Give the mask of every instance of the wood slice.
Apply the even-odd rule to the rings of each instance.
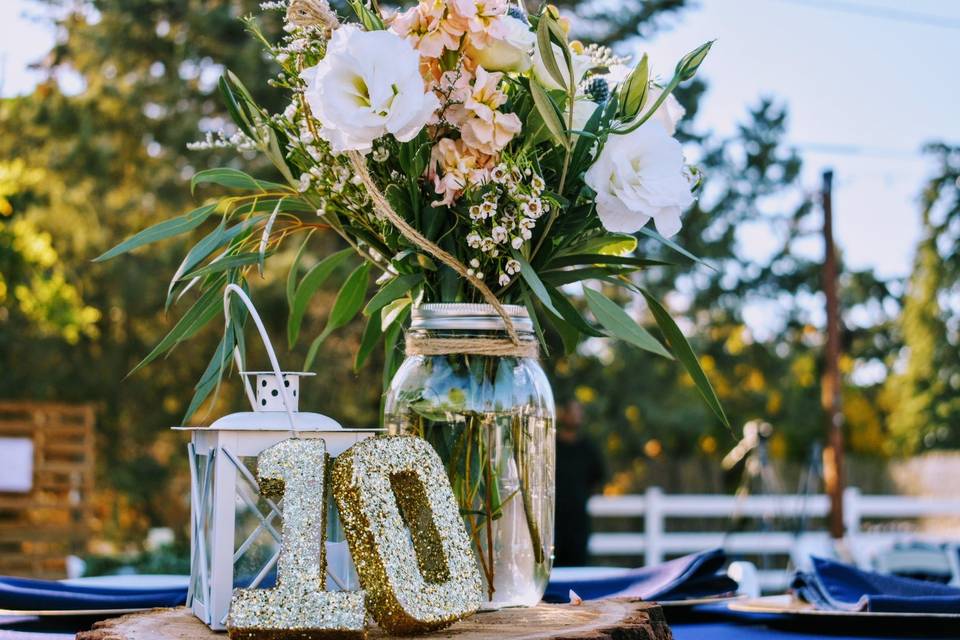
[[[587,602],[577,605],[557,605],[541,604],[532,608],[515,608],[476,614],[444,630],[420,636],[426,638],[471,640],[673,640],[661,608],[655,604],[629,599],[608,599]],[[227,634],[212,631],[185,608],[173,608],[130,614],[96,623],[92,630],[76,634],[78,640],[224,640]],[[385,640],[390,637],[375,625],[368,629],[368,640]]]

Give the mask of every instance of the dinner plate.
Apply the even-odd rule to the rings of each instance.
[[[946,613],[881,612],[833,610],[818,610],[811,604],[798,599],[788,594],[781,594],[750,599],[738,600],[727,605],[730,610],[751,613],[768,613],[810,617],[844,618],[851,619],[858,618],[881,619],[924,620],[938,621],[951,620],[960,620],[960,614]]]
[[[149,610],[149,608],[127,608],[125,609],[93,609],[71,610],[10,610],[0,609],[0,617],[76,617],[99,616],[112,616]]]
[[[114,575],[86,577],[60,580],[60,583],[72,586],[95,587],[102,587],[121,590],[175,589],[188,587],[190,577],[186,575],[166,574],[131,574],[127,575]]]
[[[713,596],[697,598],[693,598],[680,600],[669,600],[665,601],[657,600],[652,601],[662,607],[669,608],[675,608],[690,607],[709,604],[728,603],[744,599],[747,596],[739,595],[729,595],[725,596]]]

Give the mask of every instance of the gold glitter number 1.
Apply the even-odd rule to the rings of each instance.
[[[258,478],[262,493],[268,497],[283,498],[283,520],[281,550],[277,570],[276,587],[268,589],[238,589],[234,591],[226,624],[230,638],[258,639],[262,638],[365,637],[364,592],[325,592],[326,558],[325,549],[326,497],[326,465],[328,458],[325,442],[320,439],[291,439],[279,443],[261,453],[258,458]]]

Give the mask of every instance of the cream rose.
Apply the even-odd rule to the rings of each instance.
[[[532,66],[531,54],[535,43],[536,37],[527,24],[521,20],[508,15],[501,18],[505,33],[503,38],[494,40],[488,45],[482,48],[476,48],[471,44],[468,48],[467,52],[470,58],[487,70],[522,73],[528,70]]]
[[[326,56],[315,66],[302,72],[308,84],[306,96],[314,115],[321,125],[320,136],[329,142],[335,154],[354,149],[366,153],[370,151],[373,141],[389,133],[401,141],[407,141],[416,136],[439,107],[439,102],[433,92],[426,91],[419,69],[419,55],[406,40],[389,31],[363,31],[352,25],[345,25],[335,31],[328,45]]]
[[[675,235],[681,227],[680,214],[694,202],[686,174],[681,145],[669,135],[658,120],[652,119],[631,133],[624,135],[610,135],[598,158],[585,174],[585,183],[596,192],[597,213],[604,227],[610,231],[631,233],[637,231],[653,218],[658,232],[666,238]]]

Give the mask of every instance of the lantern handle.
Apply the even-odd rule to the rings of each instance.
[[[225,327],[229,327],[230,317],[230,311],[229,298],[231,293],[236,294],[248,309],[260,335],[281,394],[284,407],[290,422],[290,429],[294,438],[299,438],[299,433],[297,429],[287,388],[284,383],[282,372],[272,344],[260,317],[255,307],[246,292],[238,284],[231,283],[226,286],[223,297],[224,307]],[[245,376],[242,375],[245,391],[249,401],[254,409],[256,408],[256,397],[250,382]],[[238,370],[243,370],[243,362],[238,348],[234,347],[233,354]]]

